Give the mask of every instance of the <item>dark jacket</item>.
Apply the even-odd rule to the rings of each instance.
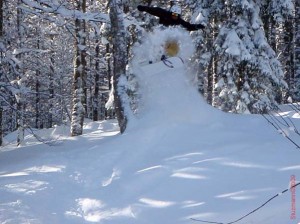
[[[179,14],[177,19],[173,19],[172,16],[172,12],[166,10],[158,7],[151,7],[138,5],[140,6],[137,7],[139,11],[144,11],[152,15],[159,17],[159,23],[165,26],[173,26],[180,25],[187,29],[189,31],[194,31],[196,30],[205,28],[206,27],[201,24],[189,24],[191,23],[184,21]]]

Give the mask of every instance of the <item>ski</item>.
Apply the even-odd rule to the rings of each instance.
[[[181,68],[184,66],[184,62],[182,58],[178,57],[172,57],[166,58],[168,57],[162,57],[162,60],[157,62],[144,65],[143,65],[140,67],[142,71],[146,74],[155,74],[159,73],[172,69],[176,69]]]

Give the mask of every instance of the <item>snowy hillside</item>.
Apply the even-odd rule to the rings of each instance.
[[[194,87],[189,83],[185,67],[180,67],[159,73],[149,70],[139,75],[143,103],[139,116],[131,122],[126,132],[120,135],[115,121],[91,122],[87,120],[83,136],[77,137],[69,137],[69,127],[58,127],[37,132],[43,138],[51,141],[52,147],[38,142],[32,134],[28,134],[22,147],[17,147],[12,141],[14,135],[6,136],[6,146],[0,149],[0,222],[4,224],[67,224],[100,223],[123,224],[173,224],[199,223],[191,219],[199,219],[222,223],[228,223],[238,219],[261,205],[273,196],[287,188],[293,174],[298,180],[300,176],[300,151],[285,138],[279,135],[261,116],[228,114],[213,108],[205,103]],[[296,223],[300,221],[300,216],[295,220],[290,219],[292,211],[292,192],[288,191],[238,223],[271,224],[279,224]],[[287,112],[286,116],[290,116],[300,128],[299,118],[294,118]],[[295,202],[300,204],[300,195],[297,188]]]

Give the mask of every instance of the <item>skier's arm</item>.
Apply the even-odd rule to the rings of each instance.
[[[193,31],[201,29],[204,29],[205,27],[204,25],[200,24],[190,24],[190,23],[185,21],[182,19],[180,19],[180,24],[184,27],[189,31]]]
[[[160,17],[164,16],[167,11],[161,8],[157,7],[151,7],[139,5],[137,8],[139,11],[144,11],[150,14],[155,16]]]

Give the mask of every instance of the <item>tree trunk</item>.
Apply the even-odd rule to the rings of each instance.
[[[295,88],[295,92],[294,92],[297,101],[300,101],[300,22],[299,24],[300,18],[300,2],[297,0],[295,2],[295,9],[294,28],[294,67],[294,71],[297,81],[297,85]]]
[[[3,41],[3,9],[3,1],[5,0],[0,0],[0,46]],[[0,100],[0,146],[2,146],[3,142],[3,110],[2,103]],[[0,78],[2,75],[3,70],[2,72],[3,67],[2,65],[3,55],[1,49],[0,50]]]
[[[55,62],[53,54],[53,52],[51,52],[50,61],[50,67],[49,82],[50,80],[49,89],[49,106],[47,127],[50,128],[53,126],[53,120],[52,109],[54,105],[53,106],[54,96],[54,75],[55,71],[54,66],[55,66]]]
[[[83,126],[84,118],[86,111],[85,112],[86,102],[86,98],[84,94],[86,91],[86,80],[85,82],[86,76],[86,51],[85,47],[86,43],[85,30],[85,22],[79,19],[75,19],[76,49],[76,54],[73,83],[73,109],[72,113],[71,132],[71,136],[77,136],[82,134],[83,130]],[[82,12],[86,12],[86,0],[77,0],[77,10],[81,10]]]
[[[107,77],[109,81],[108,86],[109,90],[111,90],[112,86],[111,80],[112,74],[111,61],[111,57],[106,57],[107,67]],[[110,45],[108,42],[106,45],[106,54],[110,54],[111,53],[110,50]]]
[[[207,102],[211,105],[215,106],[215,97],[216,93],[215,89],[215,85],[217,81],[217,60],[215,55],[212,55],[207,73]],[[209,45],[208,48],[211,49],[209,48],[213,49],[213,44],[218,34],[217,28],[218,20],[215,16],[212,20],[212,34],[208,41]]]
[[[35,106],[36,114],[35,123],[35,127],[38,129],[42,129],[43,127],[43,122],[41,116],[41,104],[40,87],[41,87],[40,80],[41,71],[37,69],[36,72],[36,84],[35,89],[36,99]],[[38,39],[37,42],[37,49],[40,49],[40,44]],[[37,37],[39,35],[37,31],[36,33]],[[38,65],[38,62],[37,63]]]
[[[95,75],[94,86],[93,103],[93,121],[98,121],[99,115],[99,89],[100,71],[100,49],[99,40],[96,41],[95,58]]]
[[[261,19],[262,19],[266,37],[268,41],[268,42],[274,51],[276,51],[276,25],[273,14],[272,16],[269,11],[270,5],[267,3],[265,3],[262,8],[261,11]]]
[[[2,146],[3,142],[3,109],[1,105],[0,107],[0,146]]]
[[[36,80],[35,93],[36,97],[35,102],[35,111],[36,109],[35,114],[36,114],[35,121],[35,128],[40,129],[42,129],[42,122],[40,116],[41,115],[40,108],[40,93],[39,95],[40,87],[39,77],[40,75],[40,71],[37,70],[36,73]]]
[[[122,12],[122,0],[111,0],[110,7],[110,13],[111,25],[113,40],[113,77],[114,99],[114,105],[117,118],[120,128],[121,134],[125,131],[127,124],[127,118],[125,114],[124,101],[123,103],[122,97],[125,97],[126,93],[125,89],[121,86],[120,82],[122,78],[125,79],[126,67],[126,62],[127,58],[126,51],[127,47],[126,43],[125,30]]]
[[[294,41],[294,34],[293,23],[291,18],[287,18],[287,19],[284,24],[284,32],[283,36],[284,48],[283,52],[285,65],[284,69],[285,71],[285,80],[289,86],[289,90],[284,97],[284,103],[287,103],[289,97],[293,97],[292,93],[295,88],[295,72],[293,68],[294,58],[294,53],[293,49]]]
[[[17,126],[18,130],[17,145],[21,145],[24,140],[24,114],[25,108],[24,97],[21,89],[22,81],[18,82],[20,83],[18,87],[19,89],[19,93],[15,94],[17,95],[16,103],[17,101]],[[17,10],[17,23],[19,47],[21,50],[23,46],[23,37],[24,33],[22,25],[23,19],[23,10],[18,7]],[[21,81],[21,75],[25,74],[24,73],[23,68],[18,67],[17,65],[18,70],[17,79]],[[18,59],[22,61],[21,55],[17,55]],[[21,1],[19,0],[18,2],[18,6],[19,6],[21,5]]]
[[[0,42],[2,40],[3,36],[3,18],[4,20],[3,16],[3,12],[4,8],[3,10],[3,4],[4,0],[0,0]]]

